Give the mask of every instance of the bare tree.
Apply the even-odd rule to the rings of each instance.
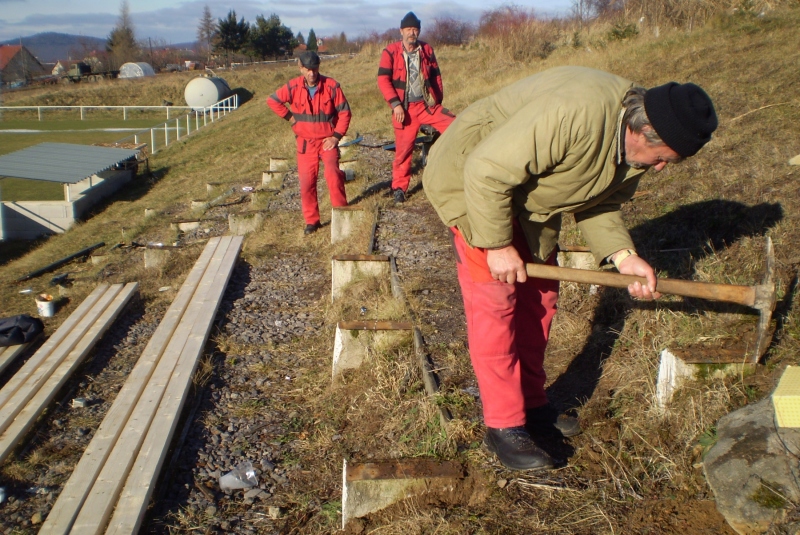
[[[440,18],[435,18],[431,27],[425,31],[424,39],[435,44],[446,45],[460,45],[468,42],[474,36],[476,29],[473,24],[450,17],[442,17]]]
[[[107,39],[106,49],[111,55],[115,64],[114,67],[117,67],[123,63],[137,60],[140,54],[140,49],[136,41],[133,23],[130,14],[130,10],[128,0],[122,0],[120,8],[120,15],[116,25],[112,30]]]
[[[197,31],[198,47],[201,54],[205,55],[207,60],[212,48],[212,41],[217,29],[217,23],[211,13],[210,7],[206,4],[204,7],[203,13],[198,26]]]

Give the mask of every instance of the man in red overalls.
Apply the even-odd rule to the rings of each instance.
[[[347,206],[345,187],[345,174],[339,168],[339,154],[338,143],[346,133],[351,119],[350,107],[338,83],[333,79],[319,74],[320,59],[316,52],[306,51],[299,56],[301,76],[291,80],[267,98],[267,103],[276,114],[289,121],[296,136],[298,171],[303,215],[306,225],[304,231],[306,235],[313,233],[321,226],[317,196],[317,183],[320,159],[324,165],[324,174],[333,207]]]
[[[404,203],[411,176],[411,160],[415,141],[420,125],[430,125],[442,134],[454,119],[453,115],[441,105],[443,98],[443,88],[441,76],[432,46],[418,40],[421,22],[412,11],[401,20],[400,29],[402,40],[391,44],[382,51],[377,78],[378,87],[392,110],[393,124],[395,131],[395,158],[393,164],[392,190],[395,203]]]

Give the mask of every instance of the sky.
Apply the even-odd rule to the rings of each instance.
[[[509,4],[531,9],[539,16],[555,16],[568,14],[573,0],[525,0],[512,2],[488,0],[423,0],[415,2],[400,2],[389,0],[302,0],[280,1],[232,0],[223,2],[211,0],[128,0],[137,39],[142,40],[150,38],[172,44],[196,41],[197,27],[205,5],[209,6],[215,19],[225,17],[232,8],[240,20],[242,16],[251,24],[257,15],[268,16],[274,12],[296,35],[299,31],[306,37],[312,27],[318,37],[339,35],[343,30],[350,39],[376,31],[380,33],[388,29],[399,27],[399,22],[410,9],[421,19],[423,41],[426,22],[438,17],[451,17],[459,20],[476,22],[483,11]],[[0,41],[29,36],[41,32],[56,32],[95,37],[106,38],[119,18],[121,1],[73,0],[0,0]]]

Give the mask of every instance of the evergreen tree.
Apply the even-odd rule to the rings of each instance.
[[[307,49],[309,50],[316,51],[318,50],[317,37],[312,27],[309,32],[308,37],[306,41]]]
[[[235,10],[230,10],[226,18],[219,19],[216,32],[212,43],[214,51],[224,51],[226,58],[226,62],[230,64],[230,54],[241,51],[248,42],[249,27],[244,18],[237,22]]]
[[[140,53],[140,49],[136,41],[134,29],[130,14],[130,10],[128,0],[122,0],[120,8],[120,15],[116,25],[112,30],[107,39],[106,50],[110,53],[113,63],[112,68],[118,67],[123,63],[137,60]]]
[[[209,7],[206,3],[204,7],[203,14],[200,20],[197,30],[198,48],[207,56],[210,54],[212,41],[217,30],[217,24],[212,15]]]
[[[295,38],[296,42],[297,40],[298,45],[305,45],[306,43],[305,39],[302,33],[300,31]]]
[[[297,42],[293,36],[291,29],[281,23],[279,16],[273,13],[267,19],[262,15],[256,16],[256,21],[250,29],[250,37],[248,47],[254,54],[263,60],[270,56],[274,57],[291,54],[293,49],[297,46]]]

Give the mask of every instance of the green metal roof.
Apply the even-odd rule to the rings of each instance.
[[[136,150],[60,143],[42,143],[0,157],[0,177],[10,177],[73,184],[106,170],[138,154]]]

